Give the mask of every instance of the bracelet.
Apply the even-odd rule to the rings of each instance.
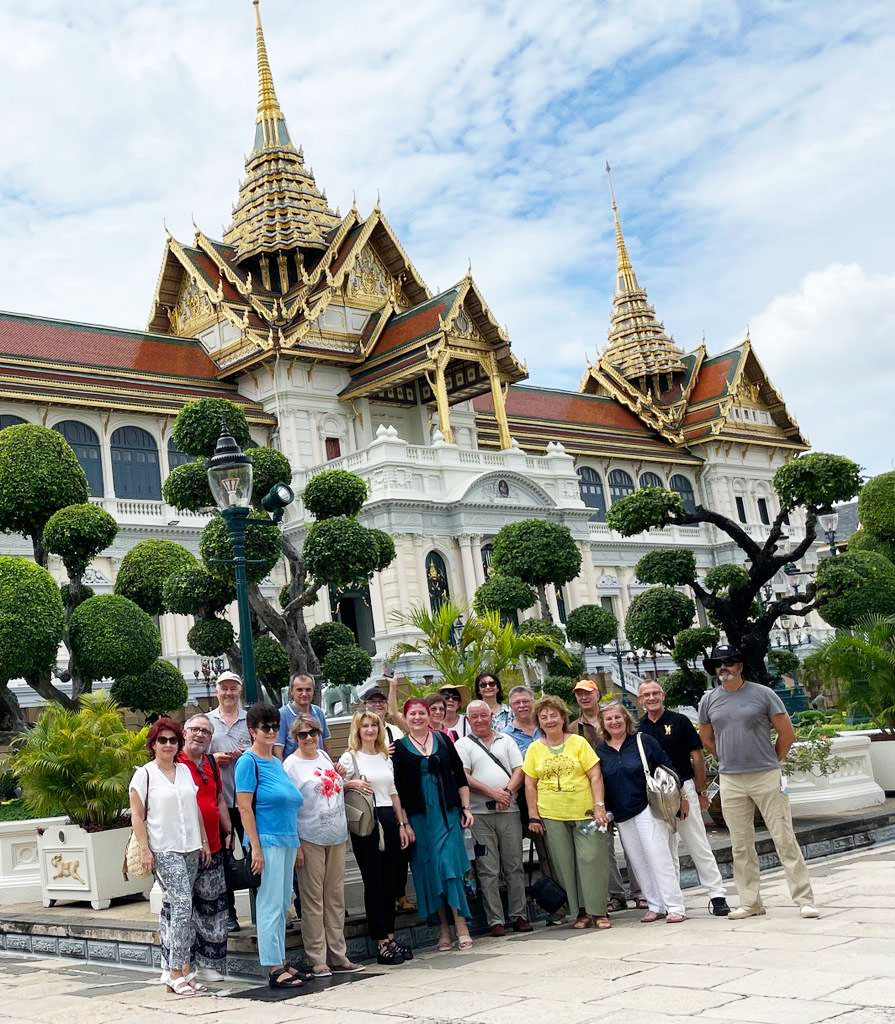
[[[534,823],[543,824],[543,820],[537,817],[529,817],[529,823]]]
[[[600,807],[605,807],[605,803],[601,801],[597,802],[595,802],[595,806]]]

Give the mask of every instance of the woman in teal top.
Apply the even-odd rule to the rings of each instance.
[[[292,900],[293,874],[300,842],[298,831],[298,813],[304,799],[284,770],[282,762],[273,753],[279,726],[279,711],[273,705],[261,703],[248,707],[246,722],[253,744],[237,761],[234,774],[237,805],[244,825],[246,844],[250,851],[252,872],[262,875],[256,902],[256,921],[260,962],[269,968],[269,985],[273,988],[297,988],[303,985],[299,973],[285,963],[285,930],[287,909]]]

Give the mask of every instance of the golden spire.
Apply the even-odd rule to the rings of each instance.
[[[607,344],[601,356],[625,377],[646,392],[660,395],[671,387],[673,374],[683,371],[682,352],[666,334],[663,324],[656,317],[654,308],[649,304],[646,291],[639,285],[631,263],[621,226],[611,175],[611,167],[607,161],[606,165],[614,223],[617,252],[617,266],[616,285]]]
[[[285,118],[278,101],[269,62],[260,14],[260,0],[253,0],[255,12],[258,77],[258,109],[256,121],[255,150],[268,147],[291,145]]]

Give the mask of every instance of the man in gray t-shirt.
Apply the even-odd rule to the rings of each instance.
[[[766,686],[742,679],[743,657],[734,647],[716,647],[704,664],[709,675],[717,676],[719,686],[703,695],[699,707],[700,736],[705,747],[719,758],[719,778],[722,809],[730,833],[735,883],[740,896],[740,906],[728,915],[732,921],[766,913],[761,899],[759,866],[754,833],[754,812],[757,807],[770,833],[786,876],[791,895],[804,918],[818,918],[807,869],[794,833],[788,797],[783,790],[780,765],[795,740],[793,726],[780,697]],[[771,729],[777,733],[776,741],[772,740]]]

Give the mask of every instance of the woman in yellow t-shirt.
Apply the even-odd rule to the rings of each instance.
[[[602,930],[612,926],[607,915],[608,879],[608,855],[604,832],[608,822],[604,801],[603,780],[598,758],[584,737],[568,733],[568,711],[560,698],[548,694],[535,702],[534,714],[543,737],[532,742],[524,758],[525,791],[532,834],[545,834],[551,864],[558,881],[566,891],[569,910],[578,913],[573,928],[582,929],[595,925]]]

